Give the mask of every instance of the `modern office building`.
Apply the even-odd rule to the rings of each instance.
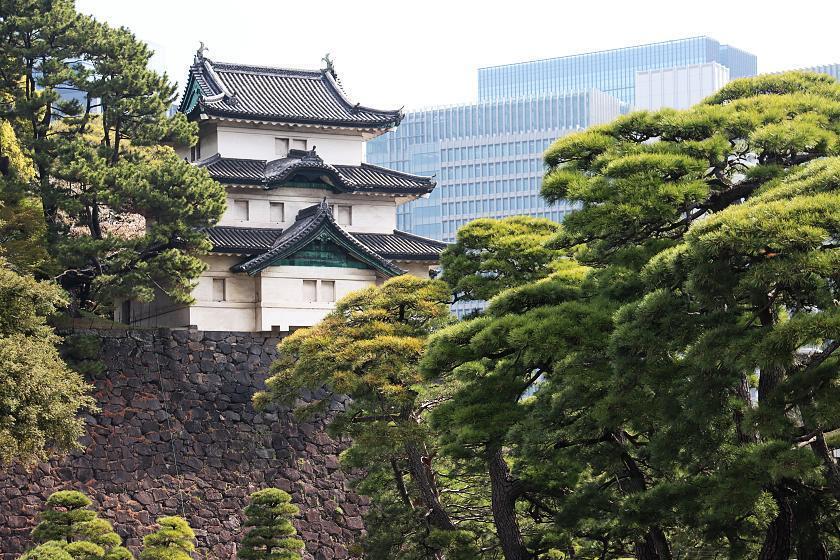
[[[399,129],[367,142],[367,158],[369,162],[405,172],[436,177],[438,188],[428,197],[398,207],[398,229],[445,241],[453,241],[458,227],[478,217],[501,217],[520,214],[547,217],[559,222],[572,207],[562,204],[548,206],[539,196],[543,173],[542,153],[547,146],[562,135],[610,120],[632,108],[636,87],[636,73],[668,68],[713,64],[715,84],[722,81],[727,71],[730,78],[756,74],[756,56],[706,37],[697,37],[628,48],[479,69],[479,103],[408,112]],[[685,85],[695,96],[693,84]]]
[[[824,74],[828,74],[840,82],[840,64],[836,64],[822,65],[814,66],[806,68],[801,69],[801,70],[819,73]]]
[[[757,71],[757,60],[755,55],[708,37],[689,38],[568,56],[482,68],[478,72],[478,101],[494,99],[533,96],[594,88],[615,96],[629,107],[634,106],[635,72],[716,62],[728,68],[731,79],[755,75]]]
[[[640,71],[636,72],[634,90],[634,109],[643,110],[656,110],[666,107],[677,109],[686,109],[715,93],[731,80],[728,68],[716,62],[699,64],[669,68]]]
[[[445,241],[453,241],[458,227],[478,217],[501,217],[520,214],[541,216],[560,221],[571,208],[563,205],[548,206],[539,196],[544,169],[542,153],[555,139],[568,133],[611,120],[620,114],[621,104],[617,98],[596,90],[573,93],[563,93],[533,98],[491,101],[425,110],[408,113],[398,129],[367,143],[367,162],[402,171],[435,177],[438,185],[430,196],[398,207],[398,229]]]

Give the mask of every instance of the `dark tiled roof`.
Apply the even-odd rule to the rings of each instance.
[[[217,154],[197,164],[205,167],[213,178],[224,183],[261,185],[267,188],[280,185],[296,178],[323,182],[342,192],[376,192],[419,195],[431,192],[435,186],[434,180],[428,177],[412,175],[365,163],[358,166],[346,165],[331,165],[324,162],[314,151],[290,150],[288,157],[270,161],[232,158],[223,158]]]
[[[332,239],[386,275],[398,275],[404,273],[401,269],[366,246],[341,228],[334,219],[327,203],[324,201],[319,204],[303,209],[298,213],[295,223],[280,234],[276,239],[269,250],[246,260],[232,268],[233,271],[254,274],[268,266],[275,260],[285,258],[314,240],[323,232],[329,233]]]
[[[400,260],[423,260],[438,261],[441,253],[448,245],[442,242],[397,230],[391,234],[375,233],[353,233],[352,236],[384,258]]]
[[[392,233],[348,233],[357,241],[385,259],[394,260],[426,260],[437,261],[447,244],[442,242],[397,230]],[[256,228],[229,226],[215,226],[207,230],[215,252],[249,255],[257,255],[271,249],[283,232],[281,228]],[[304,210],[298,215],[299,221],[315,213],[320,206],[315,205]]]
[[[345,95],[329,70],[310,71],[216,62],[203,58],[197,58],[190,69],[189,83],[179,110],[190,113],[198,104],[204,113],[212,116],[285,123],[376,129],[387,129],[398,125],[403,116],[400,110],[379,110],[352,103]],[[190,94],[194,83],[200,90],[200,99],[191,99]]]
[[[212,251],[217,252],[243,254],[258,254],[268,250],[282,233],[283,229],[263,228],[251,228],[224,226],[217,226],[206,229],[213,247]]]

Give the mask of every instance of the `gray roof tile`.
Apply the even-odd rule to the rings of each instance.
[[[331,165],[323,161],[314,151],[290,150],[288,157],[270,161],[232,158],[223,158],[218,154],[197,163],[200,166],[205,167],[213,178],[224,183],[261,185],[267,188],[280,185],[301,176],[306,180],[322,180],[326,177],[329,185],[342,192],[377,192],[399,194],[425,194],[431,192],[435,186],[434,180],[428,177],[404,173],[365,163],[357,166],[351,165]]]
[[[296,223],[286,230],[266,228],[256,228],[229,226],[220,226],[212,227],[207,230],[215,252],[240,254],[257,256],[296,237],[311,224],[311,220],[321,209],[321,204],[305,209],[298,214]],[[390,260],[408,260],[437,261],[447,244],[442,242],[397,230],[392,233],[348,233],[354,240],[382,258]]]
[[[312,71],[216,62],[205,58],[197,58],[190,69],[190,83],[196,82],[201,91],[201,99],[198,104],[204,113],[213,116],[295,124],[306,124],[356,128],[387,129],[398,125],[403,115],[400,110],[380,110],[352,103],[346,96],[329,71]],[[183,102],[179,110],[188,111],[195,107],[184,107]]]

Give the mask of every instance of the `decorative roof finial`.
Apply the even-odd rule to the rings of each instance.
[[[324,63],[326,67],[321,70],[328,72],[332,75],[334,79],[337,79],[337,76],[334,65],[334,61],[330,57],[330,53],[328,53],[321,59]]]
[[[204,53],[208,50],[205,46],[203,42],[204,41],[200,41],[200,46],[196,52],[195,57],[197,61],[201,61],[204,60]]]

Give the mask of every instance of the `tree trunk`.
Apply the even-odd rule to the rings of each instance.
[[[409,473],[417,486],[423,504],[427,511],[427,518],[430,524],[440,529],[451,530],[457,529],[440,502],[436,484],[430,465],[422,459],[428,455],[421,451],[420,447],[413,443],[405,443]]]
[[[794,508],[796,539],[796,554],[797,560],[828,560],[828,550],[823,540],[818,522],[818,505],[816,499],[799,499]]]
[[[515,510],[517,495],[517,490],[514,483],[511,479],[507,465],[504,460],[501,448],[487,447],[487,463],[491,486],[491,506],[497,535],[500,541],[505,560],[525,560],[529,557],[523,541]]]
[[[672,560],[672,553],[666,536],[661,527],[655,525],[650,527],[644,536],[642,541],[638,541],[634,547],[634,553],[639,560]],[[643,473],[634,459],[624,449],[625,438],[622,433],[616,436],[616,441],[621,449],[621,459],[626,469],[627,483],[622,489],[629,494],[643,492],[646,488],[647,484]]]
[[[831,492],[835,499],[840,500],[840,466],[827,445],[823,431],[819,430],[814,440],[811,444],[811,448],[817,457],[823,462],[825,475]]]
[[[768,528],[765,537],[759,556],[759,560],[789,560],[792,547],[791,544],[791,538],[794,522],[793,510],[791,506],[789,498],[776,491],[774,497],[779,509],[778,514]]]
[[[735,424],[738,444],[744,444],[755,443],[757,439],[755,433],[749,427],[744,425],[745,415],[743,411],[736,409],[733,414]],[[739,398],[744,404],[745,407],[748,411],[752,406],[752,399],[751,397],[748,378],[744,375],[741,375],[740,384],[737,386],[735,391]]]

